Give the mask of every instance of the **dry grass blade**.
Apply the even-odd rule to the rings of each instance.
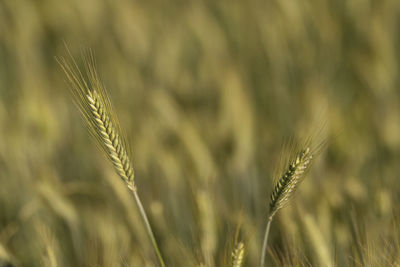
[[[235,247],[232,253],[232,267],[238,267],[242,266],[243,261],[244,257],[244,244],[241,242],[239,242]]]

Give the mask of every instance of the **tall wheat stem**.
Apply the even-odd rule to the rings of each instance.
[[[267,224],[262,247],[262,252],[260,262],[260,266],[263,267],[265,266],[265,262],[266,254],[267,245],[270,229],[271,224],[272,220],[272,217],[270,217],[268,218],[268,222]]]
[[[164,262],[161,254],[159,249],[155,238],[150,224],[148,219],[144,208],[138,195],[136,189],[132,190],[131,191],[134,197],[141,216],[145,226],[147,233],[148,234],[156,254],[160,264],[163,267],[165,267],[165,263]]]

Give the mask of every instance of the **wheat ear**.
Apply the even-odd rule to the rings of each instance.
[[[134,181],[134,172],[130,158],[130,151],[128,143],[121,130],[116,114],[113,110],[112,106],[106,91],[99,79],[95,66],[93,53],[88,53],[85,57],[85,71],[83,74],[70,54],[72,64],[63,58],[57,59],[71,85],[71,91],[74,97],[75,102],[85,120],[90,133],[94,137],[113,165],[116,172],[125,183],[132,193],[144,224],[160,264],[163,267],[165,266],[164,262],[156,241],[154,235],[144,208],[138,195]]]
[[[310,145],[311,141],[309,140],[305,146],[305,148],[295,151],[294,152],[295,157],[291,159],[283,174],[277,182],[271,194],[270,199],[268,219],[263,242],[260,262],[260,266],[263,267],[265,266],[265,262],[266,252],[268,237],[272,220],[277,211],[285,206],[289,201],[300,183],[304,178],[309,170],[315,157],[317,153],[321,148],[323,143],[312,149]]]
[[[244,256],[244,246],[243,242],[239,242],[235,247],[232,253],[232,267],[241,267],[243,262]]]
[[[96,90],[86,92],[88,101],[94,121],[96,124],[98,132],[107,150],[107,154],[111,161],[116,171],[122,179],[132,191],[136,191],[134,183],[134,173],[129,158],[125,149],[122,145],[119,134],[115,130],[109,117],[105,111],[104,107],[100,100],[100,98]]]
[[[310,148],[308,147],[299,152],[294,162],[290,163],[286,171],[279,180],[278,180],[270,197],[270,205],[269,217],[273,217],[277,211],[285,206],[288,202],[292,196],[298,185],[303,179],[305,176],[306,171],[308,171],[314,155],[310,153]]]

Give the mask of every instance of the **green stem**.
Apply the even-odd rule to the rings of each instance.
[[[138,209],[142,218],[148,235],[149,235],[151,242],[156,254],[161,267],[165,267],[165,264],[159,249],[155,238],[151,227],[147,216],[141,201],[137,193],[136,188],[134,188],[131,190],[135,198]]]
[[[265,265],[266,252],[267,248],[267,244],[270,228],[272,220],[272,216],[269,216],[268,221],[266,228],[266,229],[263,242],[262,250],[260,262],[260,267],[264,267]]]

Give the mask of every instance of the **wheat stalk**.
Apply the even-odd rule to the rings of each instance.
[[[243,262],[244,256],[244,246],[243,242],[239,242],[235,247],[232,253],[232,267],[241,267]]]
[[[71,60],[71,64],[64,58],[57,59],[71,86],[71,90],[75,103],[79,109],[85,121],[90,133],[96,140],[98,145],[104,152],[113,165],[116,172],[125,183],[133,195],[148,234],[158,259],[161,266],[165,266],[164,262],[156,241],[145,211],[138,194],[134,181],[134,170],[130,158],[130,151],[128,143],[119,125],[118,119],[112,107],[111,102],[104,87],[102,86],[96,70],[93,53],[89,53],[84,57],[85,67],[85,72],[82,72],[68,50]]]
[[[261,267],[265,267],[265,262],[267,243],[272,220],[277,211],[284,207],[289,202],[301,181],[304,179],[311,166],[313,161],[325,143],[324,141],[320,141],[317,146],[313,145],[312,138],[311,138],[305,142],[302,149],[294,149],[289,155],[289,164],[286,164],[283,173],[276,183],[270,197],[268,220],[264,237],[260,262]]]

